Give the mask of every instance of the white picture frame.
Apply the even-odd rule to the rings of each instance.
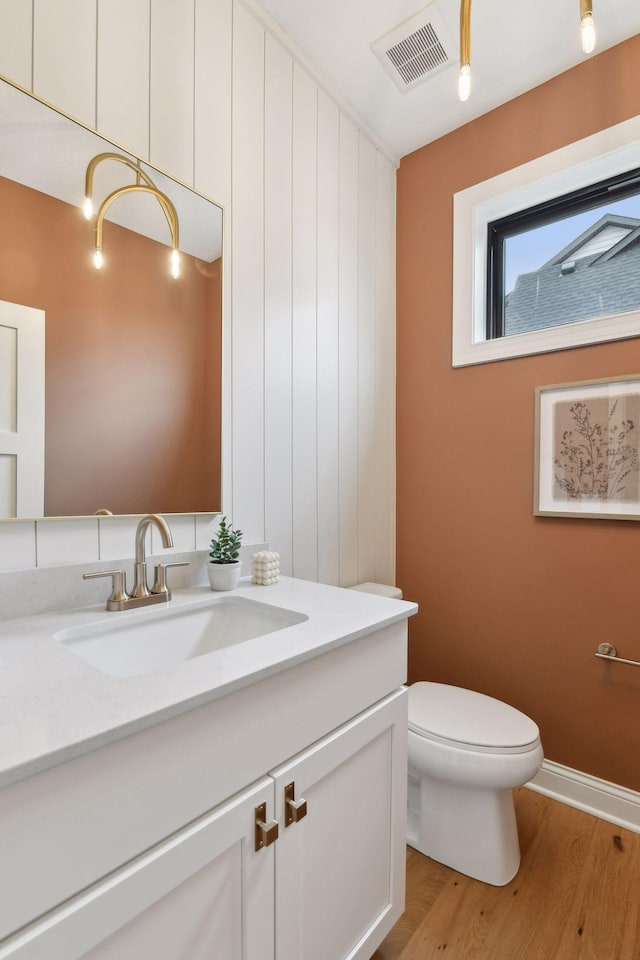
[[[617,520],[640,520],[640,373],[624,376],[537,387],[536,394],[534,494],[534,515]]]

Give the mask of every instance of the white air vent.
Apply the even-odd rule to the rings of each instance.
[[[455,62],[454,43],[436,3],[432,3],[423,9],[373,44],[372,49],[387,72],[402,92],[406,92],[447,66]]]

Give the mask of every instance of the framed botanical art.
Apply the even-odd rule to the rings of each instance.
[[[546,386],[536,389],[536,445],[534,491],[534,515],[640,520],[640,374],[614,378]]]

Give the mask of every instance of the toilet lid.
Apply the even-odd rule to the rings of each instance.
[[[481,747],[504,748],[516,748],[532,744],[539,736],[538,726],[523,713],[499,700],[470,690],[433,682],[418,682],[409,687],[409,729],[423,736],[432,736],[451,741]]]

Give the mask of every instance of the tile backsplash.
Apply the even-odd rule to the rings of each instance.
[[[36,537],[36,523],[26,521],[17,521],[0,525],[0,576],[3,571],[22,570],[34,568],[37,562]]]
[[[76,518],[29,521],[16,521],[0,524],[0,576],[3,572],[80,563],[89,563],[133,556],[135,531],[141,515],[128,517]],[[218,526],[218,514],[187,514],[167,516],[174,540],[173,553],[207,548]],[[153,531],[148,546],[149,552],[161,550],[161,544],[157,532]]]
[[[61,519],[54,522],[48,521],[36,521],[36,558],[38,568],[72,563],[91,562],[100,558],[99,545],[99,523],[98,519]],[[98,553],[96,558],[96,548]]]
[[[128,582],[132,582],[134,539],[139,517],[109,517],[15,522],[0,524],[0,619],[8,619],[98,603],[106,599],[109,591],[109,580],[82,580],[83,573],[110,569],[115,566],[126,570]],[[156,529],[147,538],[147,550],[150,566],[170,554],[173,560],[188,560],[190,566],[171,570],[171,583],[175,588],[207,584],[206,562],[209,543],[218,526],[218,515],[197,514],[167,516],[175,547],[164,550]],[[244,574],[248,574],[251,554],[267,547],[264,543],[243,545],[241,557],[245,562]]]

